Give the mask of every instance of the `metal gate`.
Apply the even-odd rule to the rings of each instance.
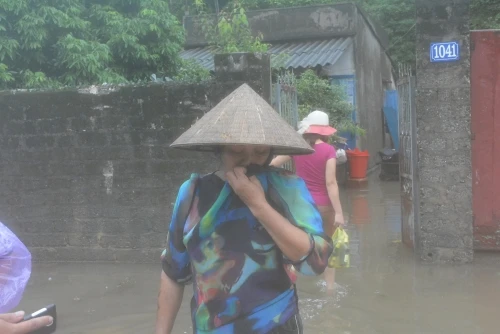
[[[274,108],[293,128],[297,130],[299,117],[298,113],[297,94],[296,87],[285,82],[284,82],[286,78],[281,80],[277,83],[273,85],[272,104]],[[287,163],[282,167],[289,170],[294,171],[293,164],[291,161]]]
[[[472,163],[474,235],[474,248],[480,250],[500,250],[500,30],[496,31],[471,31],[471,121],[472,143]]]
[[[402,230],[402,238],[404,243],[412,247],[418,244],[417,240],[418,228],[418,190],[416,173],[417,169],[416,119],[415,96],[415,91],[416,83],[415,78],[411,74],[411,70],[400,70],[400,79],[397,84],[398,96],[399,126],[399,159],[401,198]]]
[[[298,114],[297,95],[296,88],[293,86],[278,83],[273,85],[273,90],[274,92],[272,100],[273,105],[276,111],[293,127],[297,130],[298,120]]]

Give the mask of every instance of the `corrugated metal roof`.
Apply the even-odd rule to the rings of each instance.
[[[286,59],[285,68],[304,68],[318,66],[333,65],[337,61],[352,42],[352,37],[347,37],[343,38],[339,38],[307,42],[274,43],[267,51],[272,54],[287,54],[290,56]],[[209,47],[201,47],[182,51],[180,56],[184,59],[193,59],[209,70],[214,70],[213,55]]]

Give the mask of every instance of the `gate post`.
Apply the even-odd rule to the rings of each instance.
[[[416,0],[417,22],[416,30],[417,44],[417,82],[416,105],[418,164],[417,173],[419,188],[419,220],[418,243],[415,248],[418,256],[423,261],[435,263],[451,262],[465,263],[473,260],[471,154],[470,125],[470,53],[469,30],[469,0]]]
[[[216,54],[214,57],[215,77],[218,88],[227,94],[222,94],[224,97],[245,82],[269,103],[271,103],[271,62],[269,54],[255,53],[232,53],[230,54]]]

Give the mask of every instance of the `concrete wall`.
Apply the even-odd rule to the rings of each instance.
[[[376,36],[379,42],[385,49],[389,48],[390,44],[389,36],[380,23],[374,20],[364,11],[362,7],[358,6],[356,6],[357,15],[357,19],[359,20],[361,19],[366,21],[370,28]]]
[[[248,82],[252,88],[271,105],[271,57],[269,54],[245,53],[234,53],[232,54],[215,54],[214,59],[215,76],[217,84],[216,88],[219,95],[227,92],[231,92],[242,84]]]
[[[244,66],[238,68],[221,66],[216,77],[227,80],[199,85],[150,85],[138,87],[94,87],[53,92],[0,92],[0,221],[12,228],[27,245],[37,261],[94,261],[159,262],[160,251],[164,244],[173,205],[179,186],[193,172],[204,173],[214,171],[220,163],[213,155],[169,149],[170,143],[213,106],[243,82],[262,92],[269,86],[265,75],[243,76],[250,71]],[[254,72],[270,72],[269,58],[262,58],[259,66],[258,58],[239,54],[233,57],[241,64],[252,64]],[[219,59],[221,64],[228,60]]]
[[[205,97],[211,95],[209,86],[156,86],[126,87],[111,90],[94,88],[81,91],[74,90],[61,92],[17,93],[4,92],[0,96],[1,135],[0,220],[13,229],[30,248],[36,260],[57,261],[90,260],[142,261],[154,259],[165,239],[170,214],[178,187],[193,169],[208,172],[214,168],[215,160],[209,156],[167,149],[168,145],[198,117],[210,109]]]
[[[423,260],[429,262],[469,262],[473,259],[472,212],[471,147],[470,132],[470,53],[469,30],[469,0],[443,0],[439,2],[432,0],[417,0],[417,90],[416,103],[418,159],[418,174],[420,186],[419,220],[420,224],[419,238],[421,243],[417,247],[418,256]],[[445,63],[430,63],[429,51],[431,43],[456,41],[461,45],[460,61]]]
[[[254,34],[262,34],[264,42],[283,42],[289,40],[333,38],[334,37],[343,37],[356,34],[356,5],[349,3],[332,5],[273,9],[250,11],[247,12],[247,17],[251,28]],[[191,48],[207,45],[204,34],[196,16],[186,16],[184,19],[184,27],[186,31],[186,39],[185,48]]]
[[[391,70],[392,69],[390,61],[371,26],[364,20],[361,14],[358,14],[357,26],[358,25],[354,48],[354,58],[356,70],[357,104],[357,119],[360,124],[366,131],[366,136],[358,140],[358,145],[361,149],[370,151],[370,166],[372,166],[379,160],[378,155],[378,151],[384,147],[385,133],[383,122],[384,81],[390,81],[394,82]]]

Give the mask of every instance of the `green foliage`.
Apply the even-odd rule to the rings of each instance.
[[[373,17],[381,24],[388,34],[390,38],[390,47],[388,51],[392,58],[398,63],[415,64],[415,38],[416,40],[415,29],[416,20],[415,13],[415,0],[375,0],[371,1],[363,0],[356,1]],[[471,29],[500,29],[500,0],[471,0]]]
[[[268,44],[262,43],[262,36],[252,36],[245,10],[238,2],[231,3],[222,11],[215,15],[210,12],[210,10],[203,1],[196,0],[194,4],[198,15],[199,23],[206,40],[214,53],[256,52],[256,53],[268,51]],[[210,79],[210,72],[194,61],[182,61],[178,73],[173,79],[177,81],[188,82],[201,82]],[[284,58],[281,57],[273,63],[280,64]]]
[[[277,8],[292,7],[313,5],[326,4],[330,4],[342,2],[346,2],[347,1],[335,0],[242,0],[242,5],[249,9],[258,9]]]
[[[415,0],[353,0],[366,11],[368,15],[378,21],[389,35],[390,43],[388,52],[393,60],[397,63],[415,65],[415,53]],[[345,2],[345,0],[238,0],[232,1],[228,0],[227,8],[223,10],[220,19],[221,29],[205,29],[206,33],[213,45],[227,52],[247,51],[251,52],[255,50],[247,46],[253,44],[248,42],[238,44],[237,34],[241,27],[245,27],[245,34],[247,41],[250,31],[246,19],[246,15],[238,17],[238,9],[244,8],[248,10],[259,9],[276,8],[338,3]],[[471,0],[471,29],[500,29],[500,0]],[[193,6],[191,0],[187,0],[179,9],[180,17],[187,11],[192,11]],[[282,67],[284,57],[279,60],[273,58],[273,67],[277,68]],[[256,50],[260,49],[261,40],[257,36]],[[219,6],[224,7],[225,2],[219,1]],[[203,1],[196,0],[199,8]],[[237,18],[233,21],[230,16],[235,14]],[[0,49],[0,57],[4,56]],[[4,43],[0,39],[0,45]],[[262,48],[267,50],[267,46]]]
[[[415,18],[415,0],[352,0],[366,10],[369,16],[379,21],[389,35],[391,44],[390,51],[391,56],[396,62],[411,63],[415,63],[415,32],[414,28]],[[347,2],[344,0],[240,0],[245,8],[253,9],[278,8],[341,3]]]
[[[415,0],[377,0],[373,1],[357,1],[367,12],[367,13],[381,24],[389,36],[390,44],[388,52],[392,59],[397,63],[410,64],[414,65],[416,60],[416,33],[415,26],[416,21],[415,12]]]
[[[231,3],[223,10],[218,13],[215,17],[207,12],[205,3],[201,1],[197,1],[196,3],[203,32],[208,43],[213,49],[214,53],[254,52],[266,52],[269,45],[262,42],[262,36],[253,36],[248,22],[245,9],[236,1]]]
[[[351,120],[352,106],[347,100],[347,97],[343,86],[337,85],[331,85],[329,81],[318,77],[313,70],[307,70],[295,81],[297,91],[299,110],[299,117],[303,118],[312,111],[317,110],[321,110],[329,114],[330,122],[332,126],[336,127],[339,131],[352,133],[359,136],[363,136],[366,132],[362,129]]]
[[[186,83],[198,83],[209,80],[211,77],[210,71],[204,67],[194,60],[182,60],[182,64],[177,74],[174,78],[174,80]]]
[[[55,80],[49,78],[42,72],[33,72],[29,70],[21,71],[21,79],[22,87],[30,88],[35,89],[53,89],[61,87],[61,83]]]
[[[478,30],[485,29],[500,29],[500,0],[472,0],[471,5],[471,27]]]
[[[415,16],[415,0],[357,0],[357,3],[361,5],[367,12],[371,16],[381,24],[388,34],[390,38],[390,47],[388,51],[394,61],[400,63],[411,64],[415,64],[416,37],[415,32],[416,17]],[[500,29],[500,0],[471,0],[471,29]]]
[[[5,82],[3,83],[12,82],[14,79],[12,73],[9,72],[8,69],[7,65],[0,63],[0,82]]]
[[[362,7],[368,14],[379,22],[388,34],[390,39],[390,46],[388,52],[393,60],[397,63],[415,64],[415,37],[415,25],[416,21],[415,14],[415,0],[352,0]],[[471,0],[471,29],[500,29],[500,0]],[[250,9],[259,9],[313,5],[324,4],[332,4],[347,1],[343,0],[240,0],[245,8]]]
[[[272,54],[271,57],[271,67],[276,70],[279,71],[285,69],[286,63],[290,58],[290,55],[286,53],[281,53],[279,54]]]
[[[60,85],[76,85],[110,83],[119,83],[147,78],[150,73],[158,71],[174,75],[181,61],[178,56],[184,41],[184,32],[177,19],[170,13],[167,0],[104,0],[98,1],[76,0],[0,0],[0,88],[42,88]]]

